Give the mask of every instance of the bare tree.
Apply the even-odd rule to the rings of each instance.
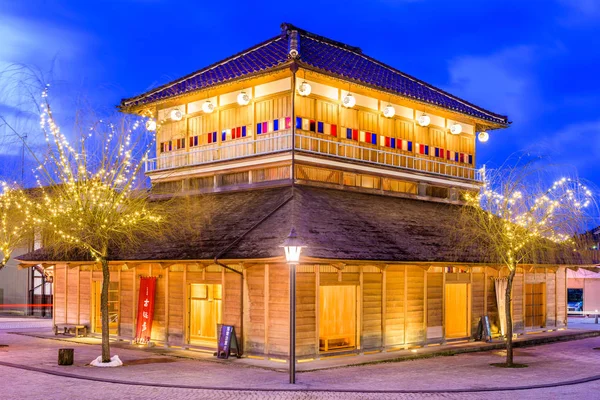
[[[15,249],[25,244],[33,235],[33,228],[31,210],[31,200],[22,189],[8,184],[4,182],[0,182],[0,270],[6,265]]]
[[[476,251],[489,262],[505,266],[508,270],[505,298],[506,340],[506,366],[513,367],[513,324],[511,312],[513,281],[518,267],[524,264],[567,264],[579,262],[576,251],[579,244],[576,239],[590,221],[591,215],[589,211],[593,200],[591,191],[577,179],[563,177],[553,182],[547,178],[551,166],[541,166],[534,162],[527,162],[521,157],[513,167],[505,166],[495,171],[484,173],[484,183],[479,193],[467,193],[463,196],[466,203],[461,212],[460,235],[464,248]]]
[[[44,230],[46,247],[56,254],[61,253],[69,257],[86,257],[101,264],[103,276],[101,296],[102,362],[110,362],[108,296],[108,290],[110,279],[109,262],[120,249],[134,247],[142,241],[158,235],[163,213],[162,203],[149,202],[148,191],[143,188],[142,167],[150,150],[149,143],[139,150],[140,139],[145,132],[138,128],[139,122],[129,126],[122,118],[118,126],[109,122],[98,122],[86,128],[84,134],[76,141],[77,145],[72,146],[60,129],[51,110],[45,89],[41,109],[41,124],[48,146],[46,153],[37,170],[37,181],[43,193],[36,206],[36,217]]]

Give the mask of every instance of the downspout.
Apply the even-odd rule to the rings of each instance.
[[[253,225],[245,232],[236,239],[230,244],[215,255],[213,263],[240,275],[241,282],[240,305],[240,333],[241,339],[239,344],[240,346],[240,354],[244,353],[243,352],[244,340],[243,342],[244,334],[244,298],[243,294],[244,288],[244,283],[243,272],[238,271],[220,262],[219,258],[240,242],[243,238],[276,212],[293,198],[293,194],[285,199],[266,215]]]

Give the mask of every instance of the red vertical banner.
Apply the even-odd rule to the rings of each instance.
[[[154,310],[155,295],[156,283],[157,277],[142,277],[140,283],[138,307],[137,324],[135,343],[146,343],[150,341]]]

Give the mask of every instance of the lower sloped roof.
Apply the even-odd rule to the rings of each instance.
[[[307,246],[303,251],[303,256],[323,259],[402,262],[462,262],[491,263],[481,245],[460,245],[452,227],[459,220],[460,206],[448,204],[349,191],[305,186],[285,187],[204,195],[179,199],[179,205],[186,203],[181,214],[175,216],[176,228],[162,238],[145,240],[139,247],[117,250],[110,255],[112,260],[211,260],[218,255],[219,259],[242,260],[282,257],[283,251],[280,246],[288,235],[292,226],[296,228],[298,235]],[[45,248],[19,257],[23,261],[47,262],[56,261],[88,261],[82,254],[56,255]],[[552,256],[559,263],[573,263],[575,260],[559,260],[560,257]]]

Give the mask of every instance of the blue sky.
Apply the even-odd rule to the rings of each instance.
[[[492,111],[508,115],[513,124],[509,129],[493,132],[489,143],[478,145],[478,163],[498,166],[514,152],[530,151],[548,156],[555,163],[577,169],[581,177],[600,184],[600,45],[600,0],[495,1],[399,0],[291,2],[121,0],[103,1],[0,0],[0,70],[15,62],[36,66],[43,71],[53,70],[53,82],[59,82],[55,94],[66,112],[83,100],[101,113],[111,113],[122,97],[129,97],[203,67],[278,34],[280,22],[290,22],[304,29],[362,48],[364,53]],[[13,175],[20,148],[5,137],[0,164],[0,175]],[[4,97],[0,99],[0,112],[10,110],[12,99]]]

